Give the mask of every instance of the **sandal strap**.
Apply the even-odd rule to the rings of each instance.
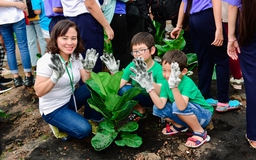
[[[206,139],[207,135],[207,131],[204,131],[204,133],[197,132],[193,132],[193,135],[196,136],[200,137],[204,139]]]
[[[173,126],[173,127],[175,130],[179,132],[184,130],[188,127],[183,127],[179,128],[174,125]]]

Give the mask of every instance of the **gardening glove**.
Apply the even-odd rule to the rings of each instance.
[[[65,72],[64,65],[67,63],[65,62],[63,63],[60,58],[60,55],[58,54],[50,54],[53,56],[50,58],[52,62],[53,63],[48,65],[53,71],[52,76],[51,74],[50,80],[55,84],[56,84],[58,80],[62,77]]]
[[[133,60],[133,61],[135,65],[137,71],[140,72],[147,72],[147,64],[145,63],[143,58],[139,57],[134,59]]]
[[[153,79],[152,72],[149,72],[149,74],[146,70],[146,72],[139,71],[132,67],[130,69],[134,74],[135,72],[135,76],[132,76],[131,74],[130,78],[131,78],[138,83],[139,83],[142,88],[146,88],[145,89],[147,92],[148,93],[152,90],[154,89],[153,83]]]
[[[91,49],[87,49],[86,54],[86,55],[85,59],[81,59],[82,64],[84,69],[89,72],[91,72],[95,65],[99,55],[99,53],[96,53],[96,50],[92,48]]]
[[[179,83],[180,83],[181,79],[179,77],[181,73],[180,71],[179,64],[176,62],[172,62],[171,65],[171,73],[169,79],[168,78],[169,88],[173,89],[171,88],[177,88]]]
[[[104,63],[108,69],[111,73],[112,74],[114,74],[119,71],[120,61],[121,60],[117,60],[116,62],[115,58],[112,53],[108,54],[105,54],[105,53],[101,56],[100,57],[100,58]]]

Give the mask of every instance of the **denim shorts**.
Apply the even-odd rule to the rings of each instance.
[[[153,115],[157,116],[161,118],[169,118],[173,120],[175,122],[185,127],[190,127],[177,116],[180,115],[194,115],[197,117],[198,121],[203,128],[205,128],[209,123],[211,119],[212,115],[212,114],[210,111],[203,108],[200,105],[189,102],[185,110],[181,111],[178,108],[175,102],[171,104],[168,101],[163,109],[158,109],[154,104],[153,109]]]

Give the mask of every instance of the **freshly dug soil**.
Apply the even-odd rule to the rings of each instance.
[[[91,145],[90,141],[93,136],[80,140],[76,139],[71,139],[65,142],[54,137],[48,125],[40,116],[38,108],[38,100],[32,88],[27,88],[19,87],[0,95],[0,107],[4,112],[8,114],[8,119],[0,118],[0,135],[1,150],[2,154],[0,159],[7,160],[19,159],[38,160],[81,160],[79,159],[96,160],[118,159],[127,160],[156,160],[177,159],[196,160],[194,159],[233,160],[238,160],[242,159],[251,160],[256,159],[256,154],[255,150],[251,149],[245,138],[245,95],[244,90],[236,91],[230,87],[230,97],[240,100],[243,105],[240,110],[232,111],[225,113],[215,113],[211,124],[208,128],[208,133],[211,137],[211,141],[196,149],[189,149],[183,145],[188,137],[187,133],[171,136],[165,136],[160,132],[165,125],[159,125],[159,118],[152,115],[152,109],[149,109],[149,113],[147,118],[139,121],[139,129],[135,132],[143,138],[143,143],[140,148],[118,147],[114,143],[106,149],[102,151],[95,151]],[[212,82],[212,94],[216,97],[216,81]],[[197,83],[197,68],[191,78]]]

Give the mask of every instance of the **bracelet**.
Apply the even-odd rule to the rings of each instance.
[[[228,42],[234,42],[238,40],[236,39],[232,39],[234,40],[228,40]]]

